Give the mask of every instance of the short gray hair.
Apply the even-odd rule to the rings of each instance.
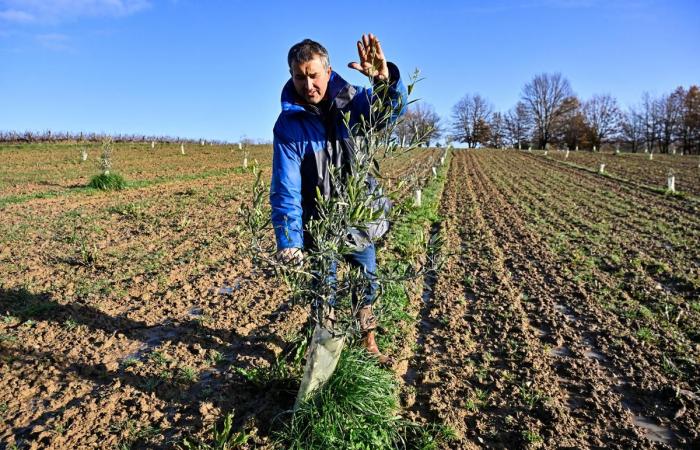
[[[315,57],[319,57],[323,65],[324,69],[328,69],[330,66],[330,62],[328,52],[321,44],[310,39],[305,39],[291,47],[288,54],[288,64],[290,72],[291,72],[294,65],[298,65],[311,60]]]

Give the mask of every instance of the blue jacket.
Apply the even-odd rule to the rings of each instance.
[[[298,97],[291,79],[284,86],[281,96],[282,110],[274,126],[274,148],[270,198],[272,213],[271,219],[275,232],[278,249],[304,247],[304,226],[316,213],[316,188],[326,197],[331,193],[328,165],[339,167],[351,157],[352,148],[348,128],[343,121],[343,114],[350,113],[350,129],[364,116],[368,120],[374,90],[350,85],[335,72],[331,72],[326,98],[330,99],[328,111],[323,111],[315,105],[306,104]],[[388,100],[393,108],[392,120],[396,119],[405,109],[407,94],[406,89],[401,80],[398,68],[389,62],[390,80]]]

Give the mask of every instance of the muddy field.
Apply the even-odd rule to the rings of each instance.
[[[547,157],[584,167],[597,172],[601,164],[605,164],[605,171],[610,174],[630,181],[662,189],[666,189],[668,174],[673,174],[676,179],[674,188],[678,191],[700,197],[700,155],[656,154],[651,155],[643,153],[622,153],[618,154],[606,152],[570,151],[567,157],[566,151],[549,151]],[[542,151],[532,153],[542,155]]]
[[[92,176],[98,173],[99,163],[102,152],[100,143],[56,142],[52,143],[15,144],[0,143],[0,190],[2,198],[37,196],[52,194],[69,194],[86,185]],[[237,145],[218,146],[184,143],[185,155],[181,153],[181,143],[157,143],[151,149],[151,142],[115,143],[112,159],[114,169],[132,183],[138,182],[144,185],[166,181],[175,181],[223,174],[241,167],[246,153],[252,166],[255,159],[259,159],[260,164],[269,166],[271,162],[270,147],[254,145],[239,149]],[[85,149],[88,158],[83,162],[81,153]]]
[[[94,151],[86,163],[80,163],[76,145],[5,147],[0,150],[1,189],[0,200],[0,412],[0,448],[174,448],[188,436],[209,437],[211,426],[232,411],[235,430],[247,436],[251,445],[265,448],[271,441],[271,432],[293,403],[297,382],[283,378],[261,384],[258,374],[272,366],[282,351],[299,339],[308,311],[290,305],[284,284],[253,269],[244,253],[237,215],[241,203],[249,200],[254,175],[241,168],[243,152],[229,147],[197,147],[180,154],[178,145],[150,148],[150,144],[131,144],[115,149],[114,169],[135,184],[121,192],[101,193],[82,188],[95,172]],[[416,176],[428,169],[438,152],[423,150],[387,164],[388,184]],[[249,164],[258,159],[265,179],[269,179],[271,147],[262,146],[249,149]]]
[[[700,444],[700,211],[695,202],[639,189],[523,151],[455,151],[441,205],[447,262],[420,313],[418,348],[409,372],[414,374],[407,388],[416,393],[408,407],[416,420],[447,422],[459,435],[455,448],[698,448]]]
[[[42,167],[47,148],[1,149],[0,226],[0,448],[173,448],[189,436],[208,437],[212,426],[232,411],[235,428],[252,447],[267,448],[293,402],[297,382],[281,375],[261,383],[261,376],[300,335],[308,311],[289,304],[284,284],[254,269],[245,256],[236,211],[250,196],[253,174],[241,168],[243,152],[226,147],[204,147],[179,155],[179,146],[158,148],[126,147],[115,169],[137,183],[121,192],[101,193],[82,189],[95,168],[81,165],[74,146],[55,147],[50,170]],[[425,292],[412,296],[416,325],[395,350],[397,375],[403,380],[404,414],[418,422],[446,424],[458,437],[445,448],[698,448],[700,442],[700,210],[693,199],[664,195],[568,166],[529,152],[456,150],[453,157],[434,232],[443,233],[445,266],[436,276],[427,277]],[[439,152],[423,150],[388,164],[388,185],[428,174]],[[249,160],[259,160],[265,178],[269,178],[271,147],[250,148]]]

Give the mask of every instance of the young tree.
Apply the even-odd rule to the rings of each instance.
[[[590,139],[592,145],[599,149],[605,141],[619,132],[621,119],[621,114],[615,98],[610,95],[607,94],[603,95],[595,95],[589,100],[585,102],[582,109]]]
[[[521,98],[526,107],[533,126],[534,136],[539,148],[545,148],[556,132],[555,126],[561,122],[561,117],[570,110],[566,109],[571,105],[564,100],[574,96],[568,80],[559,73],[551,74],[538,74],[523,87]]]
[[[452,121],[452,137],[455,141],[466,143],[470,148],[474,148],[479,144],[485,143],[489,137],[489,129],[488,122],[493,112],[493,108],[489,102],[478,94],[473,95],[467,94],[455,104],[453,108]]]

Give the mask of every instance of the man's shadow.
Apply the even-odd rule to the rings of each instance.
[[[185,344],[190,348],[198,344],[206,352],[216,352],[221,357],[211,368],[201,371],[198,378],[190,383],[134,373],[124,364],[109,368],[98,362],[91,364],[75,360],[62,353],[32,350],[17,343],[0,345],[0,357],[3,363],[11,361],[12,371],[34,370],[32,365],[38,361],[47,361],[60,371],[60,380],[71,374],[94,384],[92,391],[82,397],[74,398],[57,410],[47,410],[29,424],[12,431],[16,440],[32,440],[34,428],[60,416],[66,409],[95,398],[100,391],[118,381],[146,394],[153,394],[168,405],[162,411],[174,426],[162,431],[166,443],[188,435],[176,435],[184,429],[195,431],[204,426],[199,410],[203,402],[211,403],[223,413],[235,410],[233,430],[243,430],[253,420],[260,436],[270,435],[279,424],[274,420],[292,407],[298,383],[292,376],[260,376],[261,370],[271,372],[279,365],[280,359],[266,344],[273,343],[288,351],[290,346],[271,330],[274,323],[285,318],[290,310],[287,304],[283,303],[269,315],[265,325],[244,336],[233,331],[209,328],[201,320],[169,321],[154,326],[122,316],[112,316],[88,305],[76,303],[66,305],[56,302],[49,293],[33,294],[24,289],[0,289],[0,314],[16,318],[10,324],[2,326],[6,334],[16,328],[40,321],[63,325],[67,323],[112,335],[119,333],[131,340],[141,342],[139,350],[125,359],[149,363],[155,349],[166,341]],[[12,424],[12,411],[7,411],[5,418],[8,425]],[[261,359],[266,362],[257,368],[253,364]]]

